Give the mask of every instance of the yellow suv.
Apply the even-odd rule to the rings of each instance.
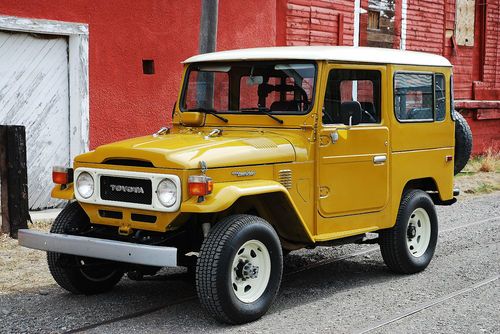
[[[70,201],[55,221],[50,233],[22,230],[19,234],[20,245],[47,251],[49,268],[56,282],[66,290],[79,294],[93,294],[108,291],[127,273],[131,279],[154,274],[162,267],[186,266],[195,273],[198,296],[204,308],[219,321],[230,323],[243,323],[257,319],[267,311],[278,291],[282,276],[284,255],[293,250],[308,247],[333,245],[342,242],[379,242],[384,261],[393,272],[409,274],[424,270],[433,256],[439,234],[435,205],[454,204],[453,177],[466,163],[470,153],[470,130],[459,114],[452,112],[452,66],[444,57],[429,54],[386,49],[342,47],[277,47],[226,51],[195,56],[186,60],[180,93],[173,112],[173,125],[152,135],[105,145],[75,158],[73,168],[54,168],[54,197]],[[378,239],[365,239],[368,232],[378,233]]]

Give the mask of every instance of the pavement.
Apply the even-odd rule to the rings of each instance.
[[[321,247],[293,252],[285,259],[285,277],[275,303],[263,318],[255,322],[239,326],[221,325],[204,313],[196,299],[194,285],[176,270],[164,270],[160,279],[137,282],[124,278],[112,292],[96,296],[77,296],[69,294],[50,281],[43,281],[21,291],[10,290],[6,293],[0,292],[0,333],[45,333],[64,332],[101,322],[100,326],[86,327],[86,333],[168,333],[172,332],[197,333],[343,333],[500,333],[500,319],[500,279],[500,192],[487,195],[467,198],[449,207],[438,207],[440,234],[435,256],[429,267],[423,272],[413,275],[397,275],[390,272],[384,264],[376,245],[346,245],[333,248]],[[329,263],[289,275],[299,268],[321,261],[330,260],[366,249],[365,254]],[[45,276],[46,264],[35,262],[29,264]]]

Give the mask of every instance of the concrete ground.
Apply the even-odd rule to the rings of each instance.
[[[196,300],[194,286],[176,271],[165,270],[160,279],[136,282],[125,279],[110,293],[97,296],[74,296],[55,285],[48,273],[43,254],[37,251],[21,250],[10,241],[0,240],[0,333],[44,333],[63,332],[101,322],[105,323],[93,328],[86,327],[88,333],[200,332],[255,333],[362,333],[368,331],[372,333],[498,333],[500,325],[500,279],[500,191],[491,194],[466,198],[449,207],[437,207],[441,231],[435,257],[426,271],[413,275],[395,275],[386,269],[376,245],[350,245],[293,252],[285,259],[285,275],[279,295],[269,312],[259,321],[240,326],[221,325],[205,314]],[[334,259],[361,250],[369,250],[363,254],[318,266],[293,274],[298,268],[321,261]],[[154,310],[141,315],[137,311]],[[135,313],[135,317],[126,317]]]

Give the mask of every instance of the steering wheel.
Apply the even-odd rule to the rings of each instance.
[[[363,109],[363,113],[367,116],[368,116],[368,117],[370,121],[370,123],[377,123],[376,119],[366,110]]]
[[[301,99],[300,102],[303,106],[303,110],[307,110],[309,106],[308,96],[307,93],[302,86],[297,85],[293,86],[299,88],[299,91],[301,95]]]
[[[328,113],[327,114],[326,109],[323,105],[322,110],[322,118],[323,124],[334,124],[334,121],[332,113]],[[326,123],[325,121],[325,117],[327,121]]]

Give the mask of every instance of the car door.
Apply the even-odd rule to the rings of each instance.
[[[334,217],[382,211],[388,201],[389,133],[386,121],[383,116],[382,106],[386,105],[382,91],[382,85],[385,81],[385,66],[380,66],[330,65],[325,94],[319,140],[319,214],[323,217]]]

